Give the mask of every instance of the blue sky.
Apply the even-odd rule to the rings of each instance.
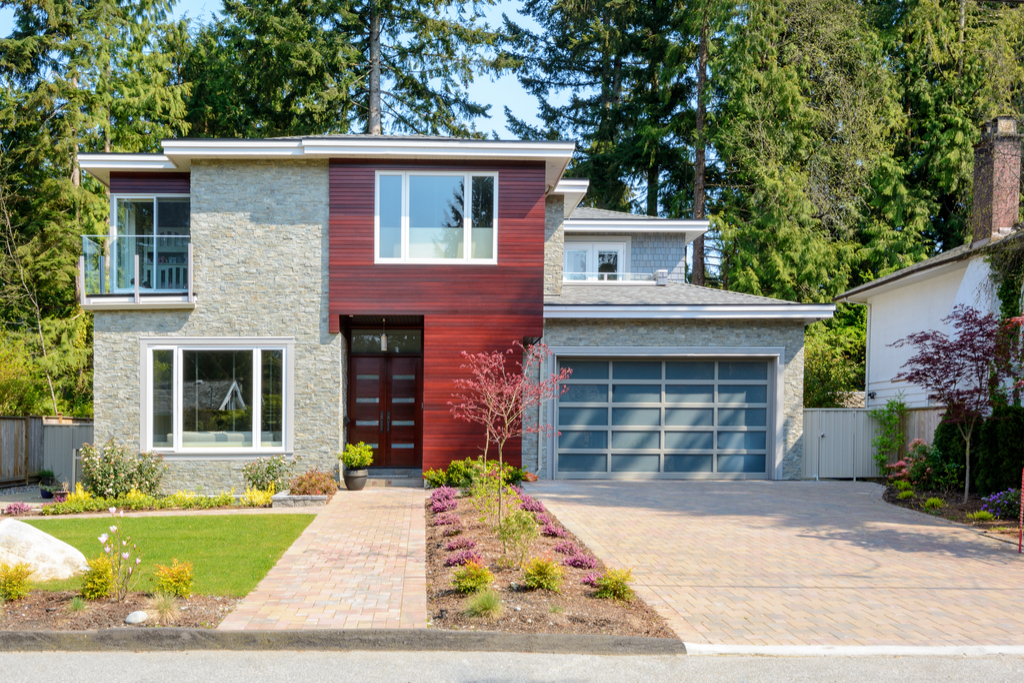
[[[506,126],[504,107],[508,106],[514,115],[536,124],[537,102],[522,89],[514,76],[507,75],[494,81],[487,77],[479,78],[470,88],[470,95],[476,101],[491,105],[491,118],[478,120],[476,124],[479,129],[490,134],[492,130],[505,139],[512,137]],[[222,7],[221,0],[179,0],[174,11],[175,18],[187,15],[193,18],[207,20],[211,15],[220,11]],[[485,8],[487,20],[492,26],[500,24],[502,12],[530,27],[537,28],[533,20],[524,20],[516,11],[521,4],[521,0],[501,0],[496,6]],[[0,35],[7,36],[11,32],[13,11],[0,8]]]

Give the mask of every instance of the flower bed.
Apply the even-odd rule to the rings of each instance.
[[[146,593],[136,592],[129,594],[123,603],[109,600],[86,601],[83,608],[76,610],[72,607],[78,594],[75,590],[55,592],[40,590],[34,590],[22,600],[0,604],[0,631],[34,630],[45,631],[75,631],[114,628],[130,628],[153,627],[160,625],[150,598]],[[215,628],[237,605],[239,598],[194,595],[177,601],[178,612],[168,625],[192,628]],[[125,616],[137,610],[146,611],[149,618],[142,624],[133,627],[124,622]]]
[[[428,606],[433,628],[456,630],[484,630],[517,633],[548,633],[595,634],[676,638],[660,615],[637,597],[629,601],[598,598],[594,579],[606,575],[606,568],[581,541],[568,532],[538,500],[524,494],[522,507],[537,525],[536,537],[529,545],[529,572],[503,557],[502,543],[491,525],[481,522],[480,514],[468,496],[460,495],[454,490],[438,495],[439,488],[426,502],[427,536],[427,584]],[[456,574],[467,582],[488,572],[493,579],[491,587],[494,592],[461,593],[451,586]],[[527,588],[527,581],[541,586],[552,573],[561,575],[560,591]],[[474,597],[490,599],[495,604],[478,609]],[[547,527],[557,528],[562,532],[555,535],[541,535],[540,530]],[[487,609],[491,616],[471,616],[467,613]],[[572,555],[563,554],[560,550],[572,550]],[[454,505],[439,501],[450,500]]]
[[[991,506],[986,502],[986,498],[972,493],[967,503],[963,502],[963,492],[920,491],[912,489],[901,490],[898,486],[889,486],[884,493],[884,500],[888,503],[977,528],[989,534],[1017,542],[1018,534],[1018,524],[1016,519],[1001,519],[997,517],[990,519],[974,518],[979,513],[989,512]],[[928,500],[941,500],[941,506],[933,502],[931,506],[927,506]],[[905,491],[910,491],[911,495],[907,495]],[[981,517],[988,517],[982,513]]]

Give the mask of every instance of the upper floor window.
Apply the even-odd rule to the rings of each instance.
[[[566,240],[564,246],[563,281],[616,281],[628,272],[627,262],[629,251],[627,242],[601,242]]]
[[[135,285],[135,259],[139,261],[139,289],[144,290],[186,290],[188,274],[188,248],[190,233],[190,198],[186,196],[113,196],[112,201],[111,234],[111,288],[113,293],[133,290]]]
[[[376,177],[375,244],[375,262],[456,263],[497,263],[497,173],[403,172],[379,172]]]

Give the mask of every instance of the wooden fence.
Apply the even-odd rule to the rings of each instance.
[[[881,476],[873,457],[874,451],[872,444],[877,426],[868,409],[804,409],[804,449],[803,476],[810,479],[831,478],[868,478]],[[906,444],[919,438],[931,444],[944,410],[940,408],[910,409],[901,424]]]
[[[0,485],[10,485],[25,484],[41,470],[46,469],[52,470],[59,481],[68,481],[72,486],[75,480],[74,465],[74,450],[93,440],[93,427],[92,420],[78,418],[29,416],[25,417],[0,417]]]

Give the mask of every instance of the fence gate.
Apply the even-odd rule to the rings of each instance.
[[[7,484],[17,482],[27,482],[28,478],[30,443],[30,418],[24,417],[2,417],[0,421],[0,484]]]

